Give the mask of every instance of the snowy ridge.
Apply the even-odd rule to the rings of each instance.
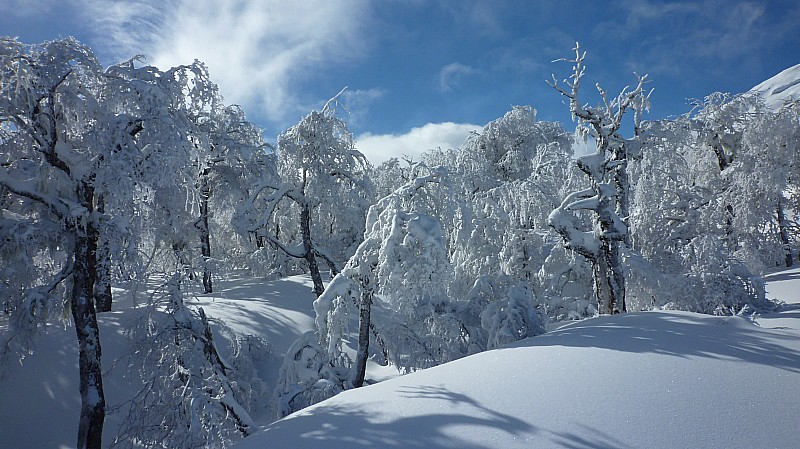
[[[799,64],[784,70],[778,74],[752,88],[749,92],[755,93],[763,98],[767,107],[773,110],[777,110],[787,103],[794,102],[800,100],[800,64]]]

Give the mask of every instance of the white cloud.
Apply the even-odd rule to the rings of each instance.
[[[439,75],[438,86],[440,91],[445,92],[451,91],[466,77],[478,72],[478,70],[470,66],[455,62],[445,66],[440,70]]]
[[[77,0],[85,6],[86,17],[98,30],[98,36],[105,38],[121,59],[143,51],[150,62],[162,68],[190,63],[197,58],[206,63],[214,81],[218,83],[227,103],[241,104],[281,127],[294,120],[322,99],[304,97],[299,86],[321,73],[327,65],[340,64],[360,55],[363,48],[363,30],[369,14],[369,6],[365,0],[319,1],[247,0],[221,2],[213,0],[148,0],[134,4],[118,0]]]
[[[420,155],[429,150],[437,148],[445,149],[462,147],[471,131],[480,131],[483,127],[479,125],[445,122],[443,123],[428,123],[421,127],[416,127],[404,134],[388,134],[376,135],[369,133],[362,134],[356,138],[356,148],[364,154],[373,164],[377,165],[393,157],[399,158],[405,156],[418,160]]]

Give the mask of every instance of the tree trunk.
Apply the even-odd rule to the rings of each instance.
[[[722,140],[721,136],[717,133],[715,133],[711,140],[710,144],[717,158],[718,165],[721,172],[727,169],[730,165],[732,161],[732,157],[726,153],[724,148],[722,144]]]
[[[304,251],[304,257],[307,262],[314,286],[313,288],[314,292],[317,297],[321,296],[324,291],[324,285],[321,276],[318,263],[315,256],[311,239],[311,229],[310,209],[307,204],[303,204],[301,210],[300,221],[302,236]]]
[[[593,275],[595,283],[595,291],[597,296],[600,313],[615,314],[622,312],[627,312],[625,297],[625,281],[618,241],[602,242],[600,253],[597,258],[593,261]]]
[[[616,314],[622,312],[627,312],[626,297],[626,290],[624,273],[622,259],[619,246],[621,242],[614,241],[609,244],[607,256],[608,260],[608,265],[610,269],[610,275],[608,280],[613,301],[612,302],[613,307],[609,307],[609,313]]]
[[[101,364],[101,351],[99,332],[93,298],[96,273],[97,241],[97,231],[90,221],[82,225],[77,225],[75,229],[75,245],[71,310],[78,340],[80,381],[81,409],[78,432],[78,449],[100,449],[105,415],[105,403]],[[92,211],[93,189],[82,181],[77,190],[78,196],[83,206]]]
[[[108,241],[104,239],[100,239],[98,235],[97,244],[96,271],[96,277],[94,285],[94,295],[95,307],[97,312],[109,312],[112,308],[112,299],[110,265],[110,250]],[[105,201],[103,195],[99,195],[97,199],[96,210],[100,213],[104,213]]]
[[[785,252],[785,263],[786,267],[791,267],[793,264],[793,258],[789,238],[789,232],[785,217],[785,214],[783,209],[783,205],[779,203],[776,208],[776,213],[779,230],[779,236]]]
[[[363,386],[369,350],[369,337],[371,321],[371,308],[373,297],[373,293],[369,285],[362,285],[359,321],[359,331],[355,370],[353,384],[353,388],[358,388]]]
[[[625,225],[629,227],[629,214],[630,181],[627,171],[627,149],[624,142],[618,148],[614,150],[614,160],[619,161],[619,165],[614,168],[614,181],[617,193],[616,202],[616,213]],[[623,238],[623,242],[627,247],[631,247],[630,233],[626,232]]]
[[[211,266],[209,266],[211,259],[211,251],[209,225],[209,201],[211,194],[211,190],[206,184],[204,178],[200,194],[201,199],[200,208],[200,217],[196,226],[200,232],[201,254],[203,261],[203,279],[204,293],[213,293]]]
[[[735,252],[738,248],[738,241],[735,230],[734,225],[735,216],[736,216],[733,205],[729,204],[725,206],[725,234],[724,241],[726,242],[727,248],[731,253]]]
[[[107,242],[98,243],[97,277],[94,286],[94,299],[97,312],[110,312],[112,309],[112,304],[113,300],[111,287],[110,270],[109,265],[110,261],[109,259],[110,253]]]

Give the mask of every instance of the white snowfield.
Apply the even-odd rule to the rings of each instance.
[[[715,317],[682,312],[648,312],[596,318],[572,323],[539,337],[342,394],[269,425],[238,444],[239,448],[602,448],[797,448],[800,435],[800,268],[767,276],[769,296],[791,303],[783,312],[758,318],[755,324],[742,317]],[[54,326],[40,338],[34,355],[26,358],[23,364],[11,363],[0,385],[0,448],[74,448],[80,403],[74,329]],[[246,278],[219,282],[219,294],[200,302],[210,316],[224,319],[236,333],[260,335],[273,343],[276,357],[272,364],[263,368],[277,371],[279,354],[313,323],[310,281],[304,276],[269,282]],[[110,445],[125,412],[112,410],[134,394],[131,375],[122,355],[127,345],[124,330],[138,311],[120,304],[118,311],[100,315],[107,400],[111,409],[106,424],[104,443]],[[264,425],[270,421],[269,416],[253,416]]]
[[[775,110],[779,109],[785,104],[800,100],[800,64],[799,64],[784,70],[778,74],[754,87],[749,91],[756,93],[763,98],[768,108]]]
[[[768,276],[770,296],[794,303],[787,310],[752,321],[743,317],[716,317],[685,312],[659,311],[600,317],[570,324],[547,334],[430,369],[344,393],[274,423],[236,445],[237,449],[268,448],[753,448],[800,448],[800,269]]]

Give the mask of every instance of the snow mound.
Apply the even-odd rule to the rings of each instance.
[[[783,71],[771,78],[754,87],[749,91],[761,96],[769,109],[776,110],[780,109],[783,105],[800,100],[800,63]]]
[[[784,448],[797,447],[796,425],[800,410],[800,342],[800,269],[770,277],[776,285],[770,292],[789,303],[782,312],[754,319],[743,317],[717,317],[677,311],[659,311],[600,317],[573,323],[547,334],[356,390],[350,390],[277,421],[235,445],[237,449],[273,447],[288,448],[584,448],[765,447]]]

